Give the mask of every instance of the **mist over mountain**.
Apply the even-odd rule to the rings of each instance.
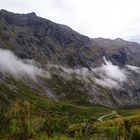
[[[23,81],[34,90],[34,86],[39,89],[38,94],[42,96],[46,96],[54,99],[55,100],[67,100],[70,102],[77,104],[87,104],[87,103],[112,107],[140,106],[140,56],[140,44],[123,40],[119,38],[113,40],[101,38],[92,38],[82,35],[65,25],[57,24],[51,21],[38,17],[35,13],[23,14],[15,14],[4,10],[0,10],[0,64],[1,84],[6,82],[6,78],[9,74],[21,76]],[[26,79],[23,77],[32,77]],[[35,78],[35,81],[31,80]]]
[[[138,35],[134,36],[129,37],[129,40],[132,41],[139,43],[140,43],[140,36]]]

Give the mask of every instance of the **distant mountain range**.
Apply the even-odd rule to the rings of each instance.
[[[135,35],[137,36],[133,36],[129,37],[129,40],[135,42],[140,43],[140,35]]]
[[[23,14],[15,14],[4,10],[0,10],[0,58],[4,60],[0,62],[0,70],[1,76],[0,81],[1,85],[3,84],[9,88],[18,91],[18,84],[11,78],[12,82],[6,85],[6,84],[11,76],[15,78],[20,77],[21,80],[40,96],[46,96],[55,100],[63,100],[77,104],[93,104],[113,107],[117,107],[140,106],[140,44],[126,41],[120,38],[113,40],[101,38],[95,38],[93,39],[80,34],[69,27],[65,25],[57,24],[53,22],[37,16],[35,13]],[[10,95],[0,89],[1,102],[7,101]],[[18,96],[18,93],[14,93],[14,96]]]

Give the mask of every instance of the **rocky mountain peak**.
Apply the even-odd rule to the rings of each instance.
[[[139,71],[140,61],[140,44],[123,40],[119,38],[114,40],[101,38],[97,38],[93,39],[83,35],[75,31],[69,27],[65,25],[57,24],[49,20],[39,17],[35,13],[23,14],[18,14],[12,13],[1,9],[0,14],[0,48],[11,50],[16,57],[12,55],[13,60],[16,60],[13,58],[19,59],[18,63],[27,60],[32,62],[32,60],[42,68],[48,68],[51,76],[52,74],[52,79],[48,80],[47,84],[40,79],[38,84],[44,89],[49,89],[53,95],[58,94],[59,98],[63,97],[68,98],[73,94],[74,99],[78,92],[79,95],[77,96],[78,100],[83,99],[85,100],[84,95],[89,99],[90,98],[92,103],[109,106],[122,106],[131,104],[132,105],[139,105],[140,90],[139,85],[139,74],[133,70]],[[70,77],[69,73],[76,78],[80,76],[82,80],[76,79],[68,80],[64,77]],[[118,90],[115,86],[119,84],[122,88]],[[103,57],[107,59],[105,60],[106,66],[104,62]],[[50,70],[49,65],[53,66]],[[26,72],[28,70],[23,67]],[[69,92],[65,91],[69,88]],[[119,77],[124,77],[123,80]],[[17,60],[16,63],[12,63],[17,65]],[[128,73],[129,77],[125,74]],[[3,61],[1,61],[3,67]],[[28,67],[28,65],[22,65]],[[35,68],[32,65],[31,68]],[[76,90],[78,87],[79,91]],[[125,99],[126,102],[122,101]],[[15,67],[20,67],[16,65]],[[82,79],[86,78],[86,80]],[[113,88],[111,87],[113,84]],[[42,90],[46,93],[46,91]],[[138,67],[131,67],[136,66]],[[122,83],[120,82],[125,81]]]
[[[100,66],[103,62],[102,58],[105,56],[111,61],[115,64],[119,65],[130,64],[140,66],[140,61],[139,57],[140,49],[140,45],[136,43],[123,40],[119,38],[114,40],[109,39],[99,38],[92,39],[86,36],[80,34],[69,27],[65,25],[57,24],[53,22],[37,16],[35,13],[23,14],[17,14],[9,12],[5,10],[0,10],[1,34],[8,37],[0,38],[0,47],[5,48],[12,49],[18,56],[26,58],[31,58],[36,60],[42,63],[46,63],[50,62],[56,64],[60,64],[64,66],[71,67],[80,67],[84,66],[89,68],[90,67]],[[7,47],[7,43],[10,44]]]

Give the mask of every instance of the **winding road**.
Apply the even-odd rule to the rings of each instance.
[[[96,119],[99,121],[103,121],[103,119],[109,116],[112,116],[118,113],[116,111],[112,111],[111,113],[104,115]]]

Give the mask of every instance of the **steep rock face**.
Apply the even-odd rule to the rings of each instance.
[[[103,63],[102,58],[104,55],[114,63],[119,65],[130,64],[140,66],[139,52],[140,54],[140,45],[136,43],[130,42],[125,41],[121,39],[112,40],[100,38],[94,39],[84,36],[76,32],[67,26],[54,23],[50,21],[36,16],[35,13],[23,14],[16,14],[8,12],[4,10],[0,10],[0,47],[10,49],[16,53],[19,57],[33,59],[42,63],[47,63],[60,64],[64,66],[73,67],[77,66],[78,67],[93,67],[98,66]]]
[[[1,11],[0,13],[1,31],[1,47],[6,48],[13,50],[16,54],[22,58],[31,58],[43,63],[51,62],[52,63],[66,65],[74,66],[79,65],[83,65],[80,63],[86,63],[82,61],[87,58],[84,58],[82,56],[81,50],[82,51],[86,50],[90,52],[89,45],[90,47],[90,41],[88,37],[83,36],[66,26],[53,23],[53,22],[43,19],[32,14],[23,15],[10,13],[5,11]]]
[[[119,106],[119,107],[126,107],[126,106],[140,106],[140,75],[133,71],[128,74],[129,76],[127,82],[125,82],[120,89],[105,87],[95,82],[95,78],[101,78],[100,75],[92,72],[91,69],[100,66],[105,62],[103,61],[103,55],[114,64],[124,68],[126,64],[140,66],[140,45],[138,43],[130,42],[118,38],[117,40],[104,39],[104,38],[95,38],[95,39],[87,37],[80,34],[70,28],[67,26],[58,24],[40,17],[37,17],[35,13],[29,13],[29,14],[15,14],[4,10],[0,10],[0,48],[9,49],[22,59],[32,59],[39,63],[43,68],[46,68],[46,64],[47,66],[51,64],[53,65],[57,65],[57,68],[52,68],[49,71],[52,75],[51,79],[40,78],[38,79],[38,84],[30,80],[24,80],[24,83],[33,90],[38,91],[37,94],[44,96],[47,96],[54,99],[63,100],[74,103],[79,104],[83,103],[92,103],[92,104],[104,105],[104,106],[114,107]],[[76,68],[79,71],[79,68],[83,68],[83,67],[89,68],[87,69],[88,71],[87,75],[88,75],[88,82],[86,82],[83,79],[85,76],[84,73],[79,80],[79,73],[75,77],[78,77],[78,79],[65,80],[70,76],[68,71],[75,71]],[[17,86],[18,80],[15,83],[10,81],[10,87]],[[0,78],[0,83],[5,84],[10,80],[3,80]],[[5,96],[5,93],[0,91],[1,97]],[[93,75],[88,75],[88,73],[93,73]],[[62,70],[65,69],[67,73]],[[61,66],[65,67],[62,69]],[[93,79],[90,79],[91,76]]]
[[[106,57],[110,60],[115,64],[119,65],[123,65],[128,64],[140,66],[140,55],[139,57],[140,51],[140,46],[139,44],[134,42],[130,42],[123,40],[119,38],[118,38],[114,40],[99,38],[95,38],[97,39],[93,39],[97,42],[98,46],[101,46],[103,50],[104,49],[105,49]]]

